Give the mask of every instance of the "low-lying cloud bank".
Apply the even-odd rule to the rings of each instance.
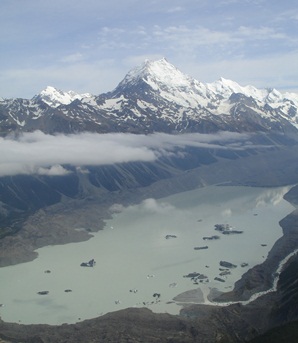
[[[200,134],[196,133],[188,134],[171,135],[162,133],[156,133],[149,135],[140,135],[120,133],[103,134],[91,133],[85,133],[66,135],[62,134],[52,135],[45,134],[40,131],[36,131],[32,133],[25,133],[17,137],[9,136],[11,137],[0,138],[0,176],[23,174],[56,175],[64,175],[70,172],[65,165],[71,165],[75,167],[107,165],[119,163],[138,161],[153,161],[162,156],[175,153],[174,150],[177,146],[182,148],[188,146],[206,148],[222,149],[226,148],[233,149],[244,149],[249,146],[251,148],[250,136],[246,134],[223,132],[216,134]]]

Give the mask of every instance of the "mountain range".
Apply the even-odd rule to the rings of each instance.
[[[101,230],[112,214],[111,209],[114,205],[127,206],[149,198],[158,198],[204,186],[222,184],[256,187],[271,187],[298,184],[298,130],[298,93],[282,93],[275,89],[258,89],[252,86],[241,86],[233,81],[222,78],[213,83],[200,82],[182,73],[165,59],[146,62],[130,71],[113,91],[100,95],[80,94],[73,91],[63,91],[49,86],[31,99],[0,99],[0,143],[3,147],[0,168],[4,170],[26,161],[34,162],[32,148],[23,151],[22,146],[34,141],[34,146],[47,146],[46,150],[37,151],[50,164],[18,173],[2,173],[0,177],[0,267],[26,262],[37,257],[36,249],[49,245],[62,244],[90,239],[93,231]],[[194,305],[187,307],[177,316],[153,313],[146,309],[128,309],[71,325],[52,326],[46,325],[28,325],[0,322],[0,340],[7,342],[90,342],[96,340],[103,342],[235,342],[278,342],[288,334],[284,341],[297,342],[297,299],[298,259],[296,253],[281,273],[276,292],[268,293],[247,305],[236,304],[225,307]],[[74,150],[66,150],[68,156],[81,146],[60,139],[74,137],[84,146],[83,154],[100,156],[103,152],[101,141],[92,142],[94,150],[84,144],[84,137],[105,135],[77,134],[85,131],[94,133],[133,133],[125,137],[139,143],[142,136],[153,140],[161,137],[182,138],[182,143],[174,144],[164,153],[166,144],[161,146],[154,159],[144,160],[139,159],[101,164],[88,163],[74,164],[71,159],[50,160],[50,152],[52,156],[63,150],[63,145],[71,146]],[[268,288],[281,260],[295,249],[298,243],[298,186],[294,186],[284,197],[297,209],[281,221],[283,235],[274,245],[264,262],[250,269],[230,292],[219,295],[240,299],[243,295]],[[118,145],[104,145],[108,155],[115,155],[122,141]],[[196,136],[203,140],[193,144],[183,138]],[[67,173],[49,173],[50,167]],[[154,151],[152,142],[147,150]],[[119,135],[111,134],[109,138],[114,139]],[[220,139],[224,137],[233,137],[227,141]],[[6,143],[13,147],[8,151]],[[257,337],[274,328],[264,336]]]
[[[296,133],[298,126],[298,94],[292,93],[282,93],[274,89],[258,89],[252,86],[241,86],[233,81],[222,78],[212,83],[206,83],[200,82],[184,74],[164,58],[156,61],[147,60],[141,65],[131,70],[113,91],[101,95],[79,94],[73,91],[65,92],[49,86],[31,99],[0,99],[0,132],[2,136],[12,132],[27,132],[38,130],[51,134],[59,132],[68,133],[74,133],[85,131],[104,133],[111,132],[149,133],[156,132],[176,133],[195,132],[207,133],[221,131],[254,132],[267,132],[272,131],[288,133]]]

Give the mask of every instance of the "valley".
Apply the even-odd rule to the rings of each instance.
[[[287,187],[291,188],[284,198],[296,208],[298,203],[297,95],[292,93],[283,94],[273,89],[259,90],[252,86],[243,87],[230,80],[222,79],[212,84],[204,84],[183,74],[164,59],[153,62],[148,61],[130,71],[113,91],[98,96],[59,91],[51,86],[31,99],[0,99],[1,154],[0,161],[0,266],[11,268],[30,261],[38,261],[37,250],[52,245],[67,247],[68,243],[92,241],[94,235],[103,232],[112,216],[126,208],[140,204],[147,199],[158,199],[212,186],[262,188]],[[72,324],[52,325],[27,325],[0,321],[0,339],[12,343],[75,342],[98,340],[104,342],[134,341],[167,342],[248,342],[271,329],[297,321],[297,254],[293,255],[285,265],[278,280],[274,277],[280,263],[296,250],[298,242],[297,209],[280,220],[282,235],[273,245],[264,261],[247,270],[228,292],[213,291],[210,296],[215,303],[236,302],[228,306],[212,306],[205,304],[188,304],[178,314],[154,313],[146,308],[128,308]],[[263,292],[261,296],[252,302],[242,304],[255,294]],[[202,296],[198,291],[186,294],[192,299]],[[268,293],[276,281],[276,290]]]

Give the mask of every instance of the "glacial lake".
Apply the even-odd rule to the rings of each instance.
[[[95,234],[89,241],[57,246],[48,246],[38,250],[39,257],[34,261],[13,266],[0,268],[0,317],[6,322],[59,324],[76,322],[128,307],[147,307],[156,312],[163,312],[178,314],[181,306],[172,300],[175,296],[189,290],[200,289],[204,296],[196,301],[203,303],[211,288],[216,288],[221,291],[229,291],[244,272],[255,265],[263,262],[276,240],[282,236],[282,230],[278,222],[293,211],[293,207],[282,198],[291,187],[266,188],[219,186],[209,186],[177,194],[161,199],[148,199],[137,205],[124,208],[115,204],[115,212],[111,220],[107,220],[105,229]],[[229,224],[235,229],[244,232],[240,234],[224,234],[214,229],[215,224]],[[220,275],[222,268],[219,261],[227,261],[237,266],[227,275]],[[195,272],[203,274],[205,278],[201,280],[193,280],[185,275]],[[81,262],[87,262],[92,259],[96,261],[95,267],[80,267]],[[220,237],[211,241],[202,238],[216,236]],[[49,292],[43,295],[37,293],[43,291]],[[194,249],[202,246],[206,249]],[[219,277],[222,281],[214,280]]]

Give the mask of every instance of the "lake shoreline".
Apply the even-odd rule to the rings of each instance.
[[[63,226],[55,225],[51,225],[52,235],[45,234],[44,226],[48,224],[48,220],[43,223],[45,217],[49,216],[53,219],[52,213],[59,210],[59,205],[55,205],[48,208],[39,210],[24,222],[22,230],[13,236],[7,236],[0,240],[0,268],[23,263],[30,262],[38,258],[38,254],[35,250],[52,245],[62,245],[66,244],[86,241],[93,238],[92,232],[75,228],[75,223],[71,222],[69,224],[70,228],[67,228],[65,224]],[[140,203],[145,198],[143,193],[148,193],[138,189],[134,198],[130,197],[124,201],[125,195],[120,198],[111,196],[107,203],[95,203],[91,206],[96,208],[97,213],[98,211],[97,226],[93,232],[97,232],[104,229],[107,222],[115,212],[109,209],[119,200],[120,206],[126,207],[130,205]],[[291,234],[288,229],[289,225],[287,225],[283,228],[283,235],[273,247],[271,252],[264,263],[271,265],[267,260],[272,258],[276,260],[276,253],[283,255],[292,248],[286,249],[284,253],[280,252],[283,250],[282,245],[288,246],[291,241],[291,237],[287,238],[283,237]],[[156,191],[148,192],[150,196],[156,196],[158,198],[175,194],[190,190],[188,188],[171,192],[158,192],[161,194],[156,194]],[[230,182],[225,182],[217,185],[238,186],[240,185]],[[261,186],[247,185],[241,185],[245,187],[258,187],[262,188]],[[277,262],[275,261],[270,269],[274,270],[274,266]],[[289,200],[284,199],[294,206],[296,205]],[[72,205],[71,204],[67,212],[71,211]],[[39,236],[39,240],[33,237]],[[272,188],[279,187],[272,185]],[[281,240],[286,240],[283,242],[278,242]],[[295,188],[293,184],[291,189]]]
[[[36,250],[49,245],[58,245],[85,241],[92,238],[92,232],[97,232],[105,227],[106,220],[110,219],[112,214],[110,207],[116,203],[126,206],[137,204],[147,198],[159,199],[174,194],[211,185],[221,185],[255,187],[275,187],[288,186],[291,179],[293,184],[297,180],[295,172],[290,173],[291,177],[285,178],[288,173],[279,173],[276,169],[276,158],[281,156],[279,152],[272,152],[272,154],[260,155],[259,159],[266,159],[268,165],[260,175],[255,180],[255,167],[251,160],[256,158],[255,155],[231,162],[230,160],[221,160],[214,164],[208,165],[202,165],[193,169],[185,171],[169,178],[159,180],[147,186],[133,189],[125,189],[114,192],[110,192],[103,189],[89,197],[82,199],[63,199],[57,204],[39,210],[24,221],[21,229],[16,234],[0,239],[0,268],[21,263],[32,261],[37,258]],[[287,155],[284,151],[282,157],[291,158],[296,157],[296,150],[290,150]],[[263,177],[270,171],[274,171],[274,178]],[[85,227],[92,227],[91,231],[77,231]]]
[[[239,208],[238,200],[236,200],[235,194],[243,194],[243,192],[248,195],[247,199],[254,199],[255,195],[262,194],[262,197],[260,199],[270,199],[273,194],[276,194],[278,196],[278,199],[282,199],[285,192],[288,190],[288,187],[279,190],[277,189],[272,193],[272,190],[262,191],[255,189],[256,187],[252,187],[249,189],[247,187],[236,187],[237,190],[234,187],[220,187],[218,188],[216,186],[209,186],[204,189],[198,189],[187,192],[183,196],[171,196],[161,200],[159,209],[165,209],[166,211],[163,218],[157,219],[158,221],[157,223],[156,220],[153,222],[150,213],[147,213],[150,227],[157,225],[157,227],[153,230],[150,237],[144,236],[141,232],[141,236],[138,236],[138,242],[144,242],[141,244],[141,251],[148,243],[147,239],[151,237],[162,246],[167,249],[165,251],[168,251],[169,248],[172,251],[170,256],[173,256],[174,251],[179,252],[176,249],[180,247],[180,251],[182,251],[184,257],[181,259],[182,254],[180,257],[176,256],[176,259],[173,260],[173,262],[171,257],[169,260],[166,259],[162,261],[161,266],[159,261],[156,265],[156,261],[153,266],[159,266],[156,270],[152,269],[151,271],[149,265],[144,269],[144,266],[142,262],[141,275],[145,276],[145,279],[148,272],[149,273],[155,273],[157,277],[153,279],[151,279],[152,281],[145,281],[146,285],[150,282],[151,285],[155,284],[157,293],[161,291],[162,294],[168,293],[168,291],[164,289],[159,289],[159,286],[168,288],[171,282],[178,282],[179,286],[178,288],[172,288],[170,295],[167,295],[166,299],[164,298],[162,299],[162,303],[165,303],[165,301],[171,302],[171,298],[173,300],[173,305],[167,305],[168,306],[177,306],[177,310],[175,309],[172,314],[178,314],[183,304],[183,295],[181,294],[181,287],[186,281],[187,288],[184,289],[188,289],[188,302],[202,303],[202,294],[199,291],[192,291],[192,283],[190,279],[173,279],[179,277],[180,274],[180,278],[184,275],[184,273],[190,272],[194,270],[193,268],[204,268],[207,275],[210,273],[212,274],[208,276],[211,277],[210,281],[211,283],[206,285],[206,287],[209,285],[213,285],[214,281],[212,281],[214,277],[214,268],[218,270],[218,263],[221,258],[226,255],[226,259],[229,255],[233,262],[233,258],[229,252],[227,256],[226,248],[214,257],[214,262],[208,259],[208,252],[210,251],[212,257],[214,253],[212,247],[217,247],[219,243],[221,247],[223,243],[225,248],[226,243],[234,245],[240,239],[241,240],[242,235],[238,236],[225,237],[225,234],[220,241],[214,242],[211,244],[210,248],[201,253],[200,251],[199,254],[195,252],[193,247],[194,241],[193,238],[196,240],[199,238],[202,239],[205,235],[213,234],[211,232],[213,232],[214,228],[211,227],[216,223],[220,222],[223,214],[218,215],[216,220],[213,214],[213,208],[211,209],[212,212],[205,212],[205,205],[202,207],[202,204],[213,204],[214,197],[218,197],[218,202],[214,203],[216,210],[222,213],[223,210],[232,206],[231,209],[237,213],[237,209]],[[100,241],[98,241],[95,244],[98,250],[101,245],[98,245],[102,241],[103,244],[107,244],[105,239],[102,241],[105,236],[109,238],[109,241],[113,242],[113,248],[117,250],[117,241],[119,241],[119,236],[122,237],[120,240],[120,247],[123,246],[122,234],[128,231],[122,230],[121,227],[124,229],[126,227],[131,228],[132,222],[131,221],[132,219],[130,219],[130,224],[127,225],[127,218],[130,218],[132,214],[132,218],[134,218],[133,213],[138,213],[143,218],[143,210],[146,209],[146,204],[152,205],[152,202],[144,201],[135,206],[128,206],[124,212],[127,212],[125,217],[122,216],[122,212],[120,213],[121,206],[113,206],[113,210],[117,218],[118,217],[117,211],[119,214],[118,222],[113,219],[113,222],[108,220],[105,224],[106,228],[103,233],[96,234],[97,237],[96,239],[100,238]],[[80,255],[79,259],[74,259],[71,256],[76,257],[73,254],[68,248],[60,248],[60,251],[63,251],[63,256],[67,257],[67,259],[70,259],[69,272],[72,274],[79,272],[80,275],[82,271],[77,269],[81,262],[84,261],[84,258],[92,258],[95,257],[98,260],[102,258],[101,256],[106,256],[109,261],[112,255],[104,253],[98,256],[96,252],[92,252],[88,250],[87,256],[86,256],[86,248],[83,248],[85,245],[84,243],[82,247],[83,248],[83,254]],[[181,222],[178,226],[182,231],[177,232],[178,238],[175,239],[166,239],[166,234],[175,234],[175,231],[168,231],[170,229],[174,229],[174,226],[162,224],[165,218],[168,221],[169,213],[173,213],[179,209],[179,215],[182,218],[181,215],[182,214],[189,216],[190,213],[192,213],[191,218],[189,218],[187,226],[181,226]],[[185,261],[190,261],[187,259],[191,258],[196,260],[199,256],[205,256],[209,262],[208,264],[211,263],[211,269],[205,269],[206,268],[205,264],[206,262],[203,261],[203,265],[199,267],[199,265],[193,264],[191,265],[185,264],[182,265],[182,269],[173,270],[174,274],[168,278],[169,275],[165,279],[163,277],[165,272],[168,270],[163,268],[172,268],[172,264]],[[127,295],[125,289],[127,293],[130,287],[136,287],[143,292],[146,291],[144,290],[142,284],[143,281],[141,281],[141,284],[138,284],[138,281],[130,285],[131,281],[124,286],[124,293],[123,292],[117,296],[113,295],[113,298],[108,301],[114,303],[114,299],[124,300],[120,302],[123,303],[124,308],[132,306],[132,304],[126,304],[125,298]],[[256,217],[254,216],[255,212],[252,207],[247,208],[248,210],[246,217],[248,216],[248,218],[255,218],[253,221],[256,223],[263,223],[263,218],[266,218],[268,213],[267,211],[263,213],[261,209],[259,215]],[[277,239],[275,235],[271,237],[271,242],[267,249],[266,248],[261,248],[260,240],[261,236],[256,240],[255,234],[249,235],[249,232],[247,231],[247,238],[251,236],[253,240],[252,243],[255,247],[259,246],[258,250],[263,251],[265,249],[267,252],[270,246],[271,247]],[[43,264],[44,259],[44,253],[41,254],[41,260],[37,260],[42,262],[38,262],[39,267],[35,270],[46,270],[49,267],[54,272],[56,277],[58,276],[57,273],[58,272],[57,267],[52,266],[47,266],[47,262]],[[149,300],[153,293],[151,293],[153,290],[148,292],[144,299],[144,293],[141,294],[139,291],[137,295],[133,295],[134,299],[136,299],[136,302],[145,301],[147,303]],[[243,271],[241,273],[240,266],[239,266],[239,271],[234,271],[236,273],[232,279],[229,278],[228,282],[222,286],[234,285],[235,281],[240,278]],[[285,211],[287,211],[289,206],[282,205],[283,214],[277,212],[272,221],[270,220],[270,223],[277,223],[277,218],[283,218]],[[244,223],[242,219],[242,215],[240,214],[233,218],[234,224],[240,228]],[[242,256],[241,252],[235,255],[235,252],[233,256],[239,256],[238,262],[243,259],[243,262],[249,255]],[[149,306],[155,313],[155,309],[159,311],[163,309],[159,305]],[[132,237],[136,237],[135,234],[139,235],[138,231],[133,230],[132,232],[131,229],[128,232],[133,235]],[[106,274],[102,274],[104,271],[100,269],[98,271],[94,270],[93,274],[100,273],[101,277]],[[188,207],[188,204],[194,204],[195,199],[200,199],[198,203],[196,203],[195,207]],[[118,307],[120,309],[121,306],[118,305],[116,307],[113,305],[113,309],[111,311],[116,311]],[[191,238],[192,236],[189,236],[189,234],[194,235],[190,233],[195,229],[195,232],[198,232]],[[52,251],[50,246],[47,250],[46,256]],[[23,274],[22,270],[17,271],[17,275],[19,276]],[[70,288],[77,283],[70,283],[67,285]],[[81,229],[76,231],[79,233],[88,231]],[[119,274],[117,278],[120,277],[123,281],[126,274],[123,275],[120,277]],[[75,294],[79,294],[79,289],[74,289]],[[37,273],[38,278],[45,279],[39,274],[40,272]],[[153,201],[153,205],[155,206],[157,203],[154,199],[151,199]],[[224,206],[218,204],[224,204],[222,202],[224,198],[224,202],[228,201]],[[53,278],[48,279],[48,277],[45,278],[54,282],[56,281]],[[204,226],[208,231],[201,231]],[[92,314],[90,318],[95,318],[97,316]],[[105,267],[108,270],[110,269],[110,265]],[[240,188],[247,188],[247,192]],[[162,278],[164,287],[160,283]],[[80,317],[89,318],[81,314]],[[255,262],[251,261],[251,265],[254,265]],[[279,226],[280,234],[278,237],[282,234]],[[268,207],[268,210],[271,211],[271,207]],[[268,237],[268,232],[264,235]],[[167,307],[168,309],[166,312],[170,310],[170,307]],[[112,219],[110,210],[110,219]],[[201,214],[202,217],[200,217],[200,212],[203,211]],[[211,213],[211,219],[208,219]],[[247,210],[243,210],[245,214]],[[203,222],[199,218],[203,218]],[[77,246],[76,249],[80,247],[80,245]],[[237,207],[234,207],[237,202]],[[179,204],[182,204],[182,209]],[[268,224],[263,228],[268,227]],[[51,291],[50,294],[55,294]],[[103,308],[100,311],[105,311]],[[264,189],[261,186],[260,189]],[[190,210],[190,212],[184,212]],[[206,213],[207,217],[203,213]],[[161,227],[162,231],[159,231]],[[29,266],[23,266],[28,268]],[[200,273],[202,270],[198,270]],[[123,285],[121,286],[123,291]],[[187,204],[185,200],[187,199]],[[232,203],[230,203],[232,198]],[[114,227],[109,225],[114,225]],[[47,287],[52,287],[49,285]],[[264,195],[266,198],[263,198]],[[264,207],[267,208],[267,205]],[[160,222],[160,219],[163,220]],[[224,240],[220,243],[221,240]],[[166,256],[163,257],[163,260]],[[58,259],[61,261],[61,258]],[[36,282],[33,283],[36,285]],[[216,297],[218,294],[215,294]],[[144,256],[146,256],[146,252]],[[66,266],[69,264],[65,264]],[[105,266],[101,266],[101,268]],[[61,287],[65,287],[66,285]]]
[[[298,245],[298,209],[296,209],[278,222],[280,223],[283,233],[282,237],[277,240],[273,246],[264,262],[248,270],[235,284],[234,288],[229,292],[219,292],[215,290],[210,290],[210,294],[208,297],[208,305],[218,306],[215,303],[219,303],[224,306],[233,303],[249,302],[252,296],[255,294],[264,292],[272,288],[274,283],[275,273],[278,268],[281,261],[294,252]],[[183,297],[183,294],[179,294],[178,297],[180,305],[188,306],[188,296]],[[298,190],[298,186],[293,186],[288,193],[285,194],[284,199],[295,207],[295,203],[291,202],[290,199],[286,199],[289,192],[295,189]],[[192,299],[193,302],[197,302],[197,299]]]

